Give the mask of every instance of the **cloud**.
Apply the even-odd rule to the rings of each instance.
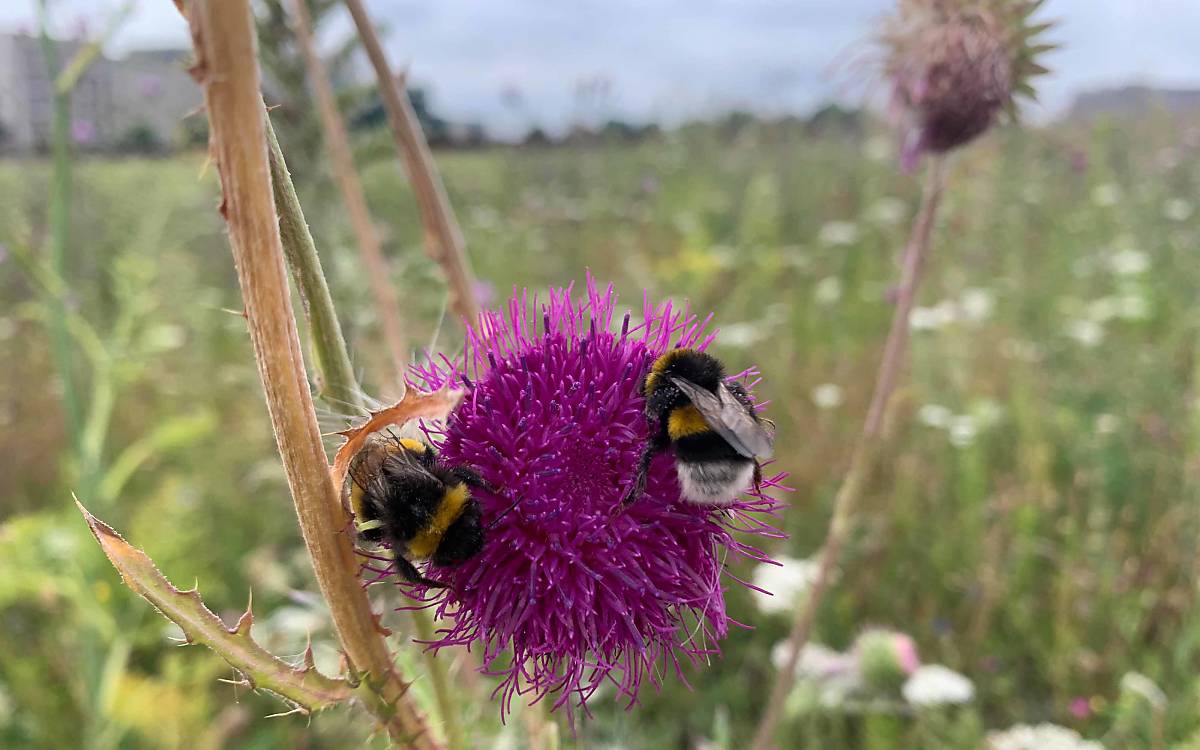
[[[413,79],[432,88],[436,107],[453,119],[480,120],[501,131],[517,131],[533,123],[559,128],[576,117],[674,120],[716,110],[744,107],[772,113],[805,111],[827,98],[863,99],[861,59],[873,22],[893,5],[889,0],[661,0],[571,0],[367,0],[371,11],[390,31],[387,44],[395,65],[408,65]],[[1200,4],[1192,0],[1155,0],[1152,10],[1142,0],[1049,0],[1043,15],[1062,21],[1052,36],[1065,47],[1050,59],[1056,75],[1043,81],[1044,100],[1052,110],[1063,107],[1076,89],[1138,81],[1180,86],[1200,84],[1200,58],[1194,54],[1194,30],[1200,27]],[[187,44],[186,27],[167,0],[142,0],[137,14],[113,43],[114,49]],[[121,0],[59,0],[54,6],[60,32],[71,33],[82,16],[96,29]],[[0,28],[33,27],[33,4],[5,3],[0,8]],[[336,11],[326,33],[326,39],[352,32],[345,11]],[[584,82],[604,82],[585,98],[578,93]]]

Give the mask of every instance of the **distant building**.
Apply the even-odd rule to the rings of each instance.
[[[1179,115],[1200,113],[1200,89],[1164,89],[1145,86],[1132,85],[1123,87],[1081,92],[1075,99],[1067,114],[1069,120],[1086,120],[1104,116],[1111,117],[1137,117],[1157,110]]]
[[[201,105],[201,93],[184,68],[185,52],[181,50],[137,51],[118,61],[99,56],[80,79],[71,96],[71,132],[78,147],[100,150],[128,148],[166,148],[180,142],[183,117]],[[52,83],[47,71],[39,38],[21,34],[0,34],[0,150],[25,153],[46,149],[49,145],[53,119]],[[60,67],[66,65],[85,44],[77,41],[57,42]]]

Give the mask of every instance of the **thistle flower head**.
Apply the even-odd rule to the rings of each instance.
[[[726,616],[723,589],[725,563],[740,555],[764,562],[765,554],[735,538],[734,531],[778,535],[760,516],[776,510],[776,501],[755,490],[719,510],[682,502],[670,451],[658,456],[651,466],[644,496],[625,509],[620,502],[632,482],[649,429],[638,381],[654,359],[674,345],[705,349],[713,340],[706,323],[668,303],[658,306],[644,301],[640,321],[618,316],[612,287],[601,291],[589,276],[585,295],[575,300],[571,288],[552,290],[544,303],[515,293],[504,312],[486,312],[468,332],[464,356],[454,362],[444,357],[413,368],[411,385],[430,390],[448,386],[466,389],[466,396],[442,426],[426,428],[445,465],[468,465],[499,490],[477,492],[485,523],[492,523],[481,553],[456,567],[427,567],[426,574],[450,584],[446,590],[410,589],[450,625],[430,647],[476,646],[482,649],[484,669],[500,677],[501,712],[509,710],[513,695],[558,693],[554,708],[575,701],[582,705],[607,680],[633,705],[643,678],[659,683],[659,666],[671,666],[682,679],[682,662],[707,658],[733,622]],[[765,478],[762,489],[777,487],[783,475]]]
[[[1016,96],[1036,97],[1030,79],[1047,71],[1036,59],[1054,46],[1038,43],[1036,38],[1051,25],[1032,23],[1032,16],[1045,0],[901,0],[898,13],[887,21],[881,38],[885,52],[884,74],[890,83],[894,109],[908,129],[902,155],[903,168],[912,170],[924,152],[943,153],[965,144],[987,131],[1004,111],[1014,114]]]

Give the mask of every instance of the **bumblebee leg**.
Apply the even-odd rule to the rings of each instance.
[[[634,483],[623,499],[622,506],[627,507],[637,500],[644,492],[649,468],[655,455],[663,450],[668,444],[668,439],[660,432],[653,437],[647,444],[640,458]]]
[[[395,554],[394,559],[397,569],[401,576],[411,583],[423,585],[436,588],[446,588],[447,584],[430,579],[423,576],[414,564],[399,554]]]
[[[756,492],[761,492],[762,481],[763,477],[761,464],[756,458],[754,462],[753,485]]]
[[[472,469],[464,466],[452,468],[449,472],[452,476],[470,487],[483,489],[494,493],[498,493],[498,488],[492,483],[485,479]]]

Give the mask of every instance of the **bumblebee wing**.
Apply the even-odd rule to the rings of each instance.
[[[773,450],[773,436],[753,414],[747,406],[737,399],[725,384],[721,383],[715,394],[685,379],[670,376],[671,382],[685,394],[713,429],[740,454],[748,458],[769,458]]]

